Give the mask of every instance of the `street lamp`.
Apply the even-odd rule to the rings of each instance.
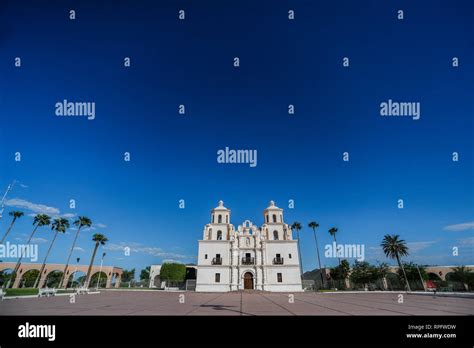
[[[102,255],[100,268],[99,273],[98,280],[96,288],[96,292],[98,290],[100,282],[100,279],[103,263],[104,258],[106,255],[105,251]]]
[[[3,212],[5,207],[5,201],[8,194],[12,189],[14,185],[16,182],[16,180],[14,180],[7,188],[0,202],[0,220],[3,216]]]

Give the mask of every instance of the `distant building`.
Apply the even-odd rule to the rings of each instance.
[[[220,201],[217,207],[211,211],[211,223],[204,226],[203,239],[199,241],[196,291],[223,292],[245,289],[249,289],[281,292],[294,291],[302,291],[302,287],[297,240],[294,240],[290,226],[283,221],[283,209],[277,207],[272,200],[264,212],[264,224],[259,228],[247,220],[235,230],[230,221],[230,211]]]
[[[160,288],[161,286],[160,273],[162,265],[151,265],[150,268],[150,275],[149,282],[150,280],[149,287],[152,288]]]

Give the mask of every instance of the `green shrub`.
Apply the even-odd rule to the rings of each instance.
[[[175,282],[181,282],[185,280],[186,272],[186,268],[184,264],[174,263],[164,263],[161,268],[160,273],[160,279],[163,280]]]

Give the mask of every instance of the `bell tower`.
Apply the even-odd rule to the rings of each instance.
[[[266,230],[265,236],[267,240],[287,240],[291,239],[291,233],[289,233],[287,226],[284,222],[283,217],[283,209],[276,206],[273,200],[269,202],[269,206],[264,210],[265,232]]]
[[[230,240],[230,234],[233,228],[230,222],[230,209],[227,209],[224,205],[224,203],[221,199],[218,203],[218,206],[211,211],[211,223],[206,225],[204,233],[204,240]]]

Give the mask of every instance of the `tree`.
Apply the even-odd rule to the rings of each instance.
[[[29,270],[31,271],[27,271],[22,277],[23,287],[26,288],[31,287],[34,283],[39,273],[39,271],[37,270]]]
[[[107,275],[105,272],[101,271],[102,272],[97,272],[93,275],[92,276],[89,283],[90,283],[91,287],[101,288],[105,288],[107,284]]]
[[[56,231],[53,240],[52,240],[44,259],[43,263],[41,267],[38,275],[36,279],[33,287],[35,288],[37,287],[43,273],[46,263],[48,257],[57,237],[59,233],[65,233],[67,229],[70,225],[68,220],[64,218],[58,218],[56,219],[55,219],[52,225],[52,231]],[[64,272],[63,275],[64,277]]]
[[[186,267],[184,264],[174,263],[164,263],[161,268],[160,271],[160,279],[162,280],[166,280],[169,282],[181,282],[185,280],[186,271]]]
[[[88,288],[89,286],[91,272],[93,264],[96,254],[99,245],[105,245],[108,240],[104,235],[100,234],[94,234],[92,239],[95,243],[95,245],[91,259],[90,265],[89,265],[86,277],[85,283],[85,287]]]
[[[382,263],[378,263],[380,264],[376,267],[377,278],[379,279],[381,279],[385,278],[390,271],[390,268],[387,263],[383,262]]]
[[[316,233],[316,228],[320,226],[319,225],[317,222],[313,221],[311,221],[308,225],[313,231],[316,247],[317,252],[317,256],[321,280],[321,286],[324,286],[324,281],[320,259],[319,247],[317,238]]]
[[[150,266],[145,267],[147,268],[141,270],[140,276],[140,280],[143,281],[149,281],[150,275]]]
[[[451,279],[457,281],[462,282],[467,292],[469,289],[469,283],[472,283],[473,276],[473,272],[472,272],[465,266],[459,266],[454,268],[453,269],[453,274]]]
[[[333,227],[329,229],[328,232],[333,238],[336,245],[337,248],[337,246],[336,233],[338,232],[338,228],[334,227]],[[341,260],[338,256],[339,265],[341,265]]]
[[[424,266],[413,264],[415,263],[411,262],[405,263],[404,261],[403,266],[408,279],[411,281],[420,281],[420,273],[423,280],[427,280],[429,279],[428,275]],[[402,270],[398,268],[397,273],[400,279],[403,279],[404,276]]]
[[[408,248],[405,241],[401,239],[399,239],[399,235],[385,235],[381,245],[386,256],[393,259],[397,260],[398,265],[402,270],[408,291],[412,291],[411,290],[405,270],[401,261],[401,256],[408,256]]]
[[[81,230],[83,226],[90,227],[92,226],[92,221],[87,217],[83,216],[79,216],[77,220],[73,222],[76,227],[77,227],[77,231],[72,245],[70,249],[69,253],[63,273],[63,277],[61,280],[61,284],[65,287],[67,287],[68,279],[67,275],[66,277],[66,272],[69,264],[70,258],[74,249],[76,242],[76,241]]]
[[[46,283],[46,287],[51,288],[55,288],[59,287],[60,283],[60,280],[62,276],[62,272],[60,271],[54,271],[50,273],[49,273],[45,283]]]
[[[51,224],[49,215],[43,214],[38,214],[34,217],[33,224],[34,228],[27,241],[27,245],[29,245],[38,228],[43,226],[47,226]],[[17,273],[20,267],[23,255],[20,255],[20,256],[14,269],[11,277],[6,285],[6,289],[10,286],[11,281],[16,278]]]
[[[24,214],[23,212],[19,211],[13,211],[9,212],[9,215],[13,217],[13,218],[7,230],[0,243],[1,244],[3,244],[6,238],[10,232],[17,219],[22,217]]]
[[[384,291],[385,290],[388,288],[388,282],[387,278],[386,278],[390,271],[390,268],[388,264],[384,262],[382,262],[375,266],[375,270],[377,277],[377,279],[381,279],[382,281]]]
[[[7,270],[2,270],[4,271],[0,271],[0,285],[3,286],[8,283],[9,283],[12,278],[13,274],[13,272],[7,273]]]
[[[135,276],[135,268],[134,268],[130,270],[128,270],[124,269],[121,277],[121,281],[124,282],[130,282]]]
[[[292,231],[293,230],[296,230],[297,234],[297,242],[299,258],[300,268],[300,275],[301,281],[303,278],[303,273],[302,258],[300,246],[300,239],[299,232],[302,228],[301,224],[299,222],[295,221],[291,226]]]
[[[342,280],[346,279],[350,271],[350,265],[348,261],[346,260],[342,260],[340,265],[339,265],[335,267],[331,268],[330,273],[331,278],[334,279]]]
[[[367,288],[368,284],[376,280],[377,278],[377,269],[366,261],[360,262],[356,261],[352,269],[350,276],[350,280],[354,283],[358,284],[362,284],[364,288]]]

